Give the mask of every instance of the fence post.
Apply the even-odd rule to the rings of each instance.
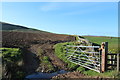
[[[119,62],[120,58],[120,54],[118,52],[117,57],[117,72],[119,72],[120,66],[120,60]]]
[[[102,52],[102,57],[101,61],[102,59],[101,64],[101,72],[105,72],[107,69],[107,59],[108,47],[108,42],[102,42],[101,46]]]

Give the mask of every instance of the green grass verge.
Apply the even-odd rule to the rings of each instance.
[[[2,58],[2,63],[6,70],[7,71],[9,71],[9,75],[10,74],[12,78],[22,78],[26,75],[25,74],[22,70],[21,72],[21,68],[22,64],[18,64],[22,62],[22,51],[18,48],[0,48],[1,52],[2,50],[2,56],[1,54]]]
[[[70,69],[75,69],[77,65],[73,63],[72,63],[68,60],[67,59],[65,56],[66,55],[66,51],[65,48],[67,48],[63,45],[71,45],[75,43],[73,42],[67,42],[65,43],[59,43],[55,45],[54,44],[55,53],[58,57],[66,63],[69,64],[66,66]]]
[[[20,60],[21,60],[22,56],[22,53],[20,49],[18,48],[0,48],[0,49],[2,52],[1,56],[2,56],[4,62],[10,62],[15,63]]]
[[[116,70],[113,70],[107,71],[103,73],[99,73],[91,70],[86,70],[88,71],[83,71],[83,73],[89,76],[97,77],[108,78],[119,78],[120,80],[120,76]]]
[[[68,64],[67,67],[67,68],[74,69],[76,71],[80,71],[80,72],[89,76],[93,76],[96,77],[94,76],[105,77],[113,77],[111,78],[115,77],[119,77],[120,75],[118,75],[116,70],[114,70],[108,71],[104,73],[100,73],[87,69],[83,67],[79,66],[78,65],[73,63],[68,60],[67,61],[66,54],[66,50],[64,49],[66,49],[65,45],[74,45],[77,43],[75,42],[67,42],[65,43],[59,43],[55,45],[54,44],[55,53],[58,57],[66,63]],[[112,46],[113,43],[115,46],[117,46],[117,44],[116,40],[117,42],[116,37],[113,41],[113,42],[108,41],[106,42],[109,42],[109,46],[110,44]],[[95,42],[90,40],[90,41],[95,43],[98,44],[102,44],[100,43],[105,41],[107,40],[105,37],[106,40],[101,40],[101,42]],[[110,47],[110,49],[114,49],[117,50],[118,48],[118,47]],[[114,53],[116,53],[115,51]],[[114,43],[115,41],[115,44]],[[79,67],[76,67],[77,66]]]

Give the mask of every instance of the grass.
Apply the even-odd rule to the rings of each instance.
[[[103,73],[99,73],[91,70],[89,70],[81,72],[84,73],[84,74],[89,76],[96,77],[109,78],[119,78],[120,80],[120,74],[119,76],[116,70],[110,70]]]
[[[55,54],[62,60],[69,65],[67,67],[71,69],[74,69],[76,71],[80,71],[80,72],[89,76],[95,76],[93,77],[97,76],[105,78],[107,77],[108,79],[108,77],[113,78],[120,77],[120,74],[119,76],[116,70],[113,70],[102,73],[99,73],[85,68],[77,65],[73,63],[68,60],[67,61],[66,54],[66,50],[64,49],[66,49],[65,45],[75,45],[78,43],[76,42],[68,42],[64,43],[59,43],[55,45],[54,46],[55,50]],[[103,42],[108,42],[109,44],[109,52],[113,53],[117,53],[118,51],[118,38],[114,37],[110,38],[112,37],[93,37],[85,36],[85,38],[86,38],[92,42],[99,45]],[[76,67],[77,66],[79,67]]]
[[[95,43],[101,45],[102,42],[108,42],[108,48],[110,53],[116,53],[120,52],[119,48],[118,50],[118,46],[119,42],[118,44],[118,38],[116,37],[102,37],[88,36],[82,36],[85,38],[89,40],[91,41],[89,42]]]
[[[0,48],[1,52],[2,50],[2,56],[1,54],[2,58],[2,63],[4,68],[5,66],[6,71],[9,71],[9,75],[10,74],[12,78],[23,78],[25,75],[23,71],[21,71],[21,66],[23,65],[19,65],[19,62],[23,61],[22,60],[22,51],[18,48]]]
[[[73,69],[75,69],[77,65],[73,63],[72,63],[68,60],[67,59],[65,56],[66,55],[66,51],[65,48],[67,48],[63,45],[72,44],[75,42],[67,42],[65,43],[59,43],[55,45],[54,46],[55,50],[55,54],[62,60],[66,63],[68,64],[67,67],[72,70]]]
[[[0,51],[0,80],[2,79],[2,53]]]
[[[43,50],[40,48],[38,48],[37,51],[37,56],[39,57],[40,61],[40,65],[44,71],[45,72],[51,72],[55,71],[54,67],[51,62],[48,56],[46,56],[43,54]]]
[[[20,60],[21,60],[22,56],[22,53],[20,49],[18,48],[0,48],[2,51],[2,55],[1,56],[3,57],[3,61],[6,62],[10,62],[14,63]]]
[[[0,80],[2,79],[2,64],[0,64]]]
[[[55,45],[54,46],[55,50],[55,54],[62,60],[69,65],[66,66],[71,70],[73,69],[74,70],[80,71],[81,69],[81,67],[80,67],[76,64],[73,63],[68,60],[66,56],[70,56],[72,54],[66,53],[66,45],[76,45],[83,44],[79,42],[79,43],[75,41],[76,42],[71,42],[59,43]],[[79,60],[81,56],[80,54],[85,54],[83,52],[79,52],[75,51],[77,52],[71,51],[68,52],[73,53],[74,53],[74,59],[76,56]],[[76,50],[74,48],[68,47],[67,48],[67,49]],[[85,59],[88,59],[88,58],[84,56]],[[87,64],[89,63],[85,63],[83,64]],[[83,60],[85,61],[87,60]]]
[[[50,61],[49,57],[45,56],[43,56],[41,63],[41,67],[44,67],[45,72],[53,72],[55,70],[53,66]]]

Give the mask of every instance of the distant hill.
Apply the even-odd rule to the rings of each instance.
[[[3,29],[1,30],[6,30],[19,31],[28,31],[26,30],[32,31],[30,30],[34,31],[38,31],[40,30],[30,28],[24,27],[23,26],[10,24],[11,23],[0,22],[1,25],[2,23],[2,28],[0,30]]]
[[[16,47],[25,46],[23,45],[28,46],[32,44],[39,44],[48,43],[46,42],[51,43],[56,43],[61,42],[74,41],[75,37],[68,35],[60,34],[52,33],[45,31],[35,29],[29,28],[23,26],[11,24],[7,23],[1,22],[2,26],[2,35],[3,45],[4,47],[9,45],[9,47],[18,46]],[[21,44],[18,44],[19,43]]]

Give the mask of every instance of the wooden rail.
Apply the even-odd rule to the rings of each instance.
[[[118,53],[109,53],[108,52],[107,57],[109,57],[107,60],[107,62],[109,62],[107,65],[107,67],[111,66],[113,68],[117,67],[117,72],[119,72],[120,68],[120,54]],[[116,63],[115,64],[115,62],[116,62]]]

